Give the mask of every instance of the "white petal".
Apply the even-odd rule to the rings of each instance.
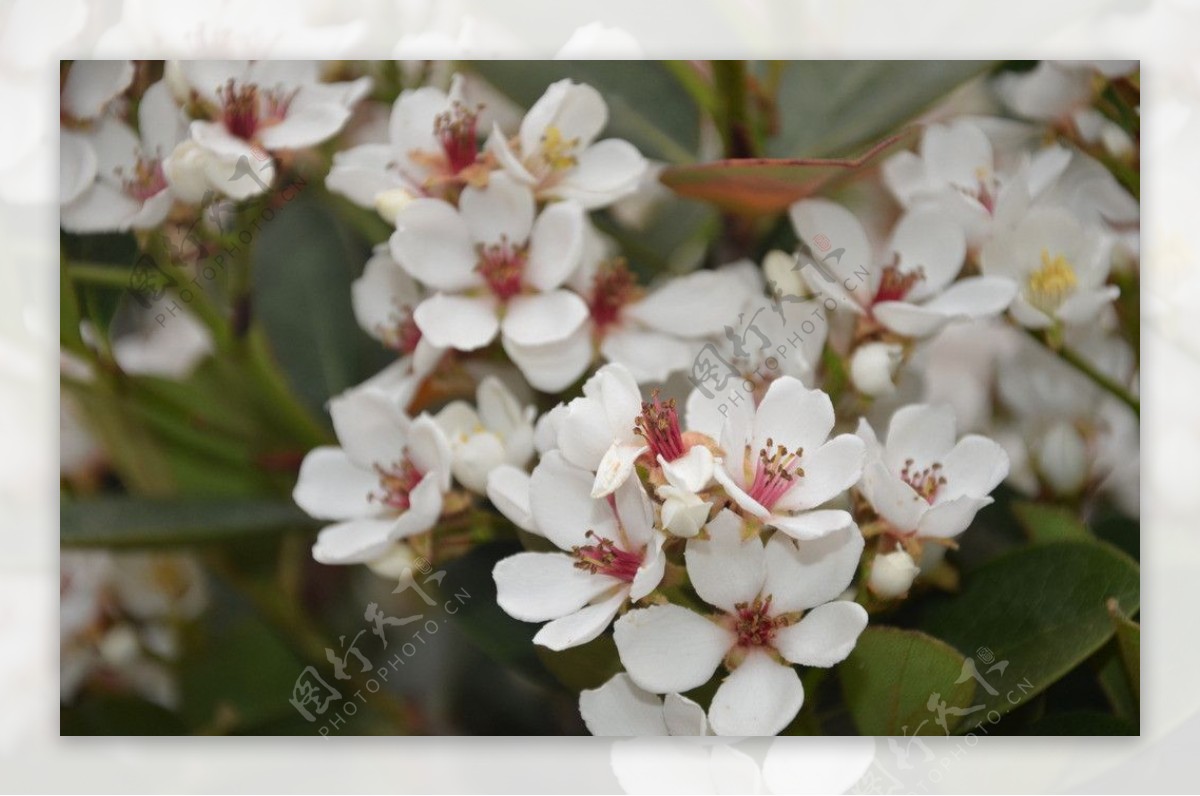
[[[405,273],[385,249],[378,249],[365,265],[363,275],[354,281],[351,287],[351,300],[356,319],[365,332],[378,338],[382,330],[394,325],[420,301],[420,292],[412,277]]]
[[[390,548],[392,542],[391,533],[396,521],[392,519],[360,519],[328,526],[320,532],[312,550],[313,559],[322,564],[345,564],[364,563],[377,558]]]
[[[942,182],[961,188],[975,189],[979,182],[981,171],[988,175],[993,167],[993,153],[991,144],[986,134],[979,127],[964,120],[948,125],[932,125],[925,130],[920,147],[922,156],[933,177]]]
[[[842,288],[849,286],[856,303],[868,305],[877,287],[874,256],[865,231],[855,216],[843,206],[827,200],[810,199],[796,203],[791,207],[789,214],[797,234],[818,258],[830,258],[824,261],[824,269],[835,277],[835,283]],[[814,284],[805,273],[806,279],[814,289],[832,293],[831,286],[823,277]],[[840,251],[840,259],[830,256]],[[863,278],[863,271],[870,272],[869,277]],[[817,269],[810,267],[804,271],[813,271]]]
[[[912,288],[907,297],[909,301],[917,302],[937,294],[957,276],[963,264],[966,253],[966,241],[961,227],[933,208],[923,208],[906,213],[897,224],[892,234],[891,249],[898,257],[898,266],[903,273],[910,273],[920,269],[924,276]]]
[[[695,359],[695,345],[663,333],[641,330],[635,327],[617,327],[608,331],[601,342],[600,351],[607,361],[624,365],[639,383],[665,381],[671,373],[690,368]]]
[[[567,554],[523,552],[501,560],[494,566],[493,575],[497,588],[497,603],[510,616],[528,622],[542,622],[559,618],[575,612],[603,593],[617,585],[618,581],[610,577],[591,573],[575,566],[575,559]]]
[[[616,621],[614,636],[621,660],[627,671],[638,685],[654,693],[680,693],[702,685],[711,678],[723,658],[735,641],[733,633],[698,614],[676,605],[659,605],[631,611]]]
[[[432,477],[442,491],[449,489],[450,468],[452,457],[448,440],[433,418],[423,413],[412,421],[408,431],[407,450],[412,462],[418,469]]]
[[[743,540],[743,526],[739,517],[726,508],[706,526],[708,539],[696,538],[689,540],[686,546],[685,559],[690,582],[699,596],[710,604],[730,613],[734,612],[736,604],[752,601],[761,591],[766,575],[765,551],[758,535]]]
[[[780,630],[775,634],[774,645],[785,658],[794,663],[807,666],[829,667],[845,659],[853,649],[860,634],[867,624],[868,617],[864,608],[856,603],[848,601],[834,601],[816,607],[806,614],[799,623]]]
[[[340,447],[319,447],[310,451],[303,460],[292,498],[306,512],[317,519],[340,520],[368,516],[379,513],[379,504],[369,501],[369,495],[379,488],[378,476],[372,471],[355,465]]]
[[[629,479],[637,459],[648,450],[647,446],[630,445],[615,441],[598,464],[591,494],[592,498],[602,498],[614,492]]]
[[[528,159],[539,150],[542,137],[550,126],[556,127],[564,141],[578,139],[581,146],[585,147],[591,143],[607,122],[607,106],[598,92],[590,86],[563,79],[549,86],[542,96],[530,108],[521,123],[519,135],[522,155]]]
[[[730,498],[745,512],[752,516],[764,521],[771,517],[771,512],[751,497],[741,486],[737,481],[742,477],[737,471],[741,470],[740,460],[736,463],[727,463],[723,460],[719,460],[718,465],[714,470],[714,478]]]
[[[80,60],[72,63],[60,94],[60,100],[63,111],[78,119],[86,120],[98,117],[110,101],[128,88],[134,77],[134,64],[127,60]]]
[[[663,534],[653,531],[652,537],[643,550],[643,561],[630,584],[629,593],[629,598],[633,601],[641,600],[654,591],[661,583],[664,575],[667,561],[666,555],[662,552]]]
[[[396,230],[390,238],[391,254],[406,271],[423,284],[439,290],[456,291],[483,284],[475,268],[478,259],[466,223],[451,204],[435,199],[416,199],[403,207],[396,217]]]
[[[459,203],[459,211],[474,241],[479,244],[489,245],[505,240],[514,245],[524,244],[529,239],[534,217],[535,203],[531,190],[502,172],[492,176],[486,188],[467,187],[463,190]]]
[[[639,478],[630,478],[617,489],[613,498],[616,512],[623,534],[624,540],[629,543],[622,547],[635,551],[650,542],[654,527],[654,514],[653,505]]]
[[[401,152],[409,152],[413,150],[438,151],[441,145],[434,131],[436,117],[449,109],[449,102],[445,92],[433,87],[421,87],[401,92],[394,105],[389,120],[388,134],[390,142]]]
[[[711,482],[715,466],[712,452],[703,445],[693,445],[683,456],[669,463],[660,455],[658,459],[661,468],[669,483],[677,488],[693,493],[700,492]]]
[[[565,457],[575,465],[594,471],[614,440],[633,441],[633,424],[641,410],[641,396],[637,384],[627,369],[617,363],[602,366],[583,386],[584,395],[569,402],[559,425],[558,444]]]
[[[982,498],[963,496],[932,506],[923,515],[917,527],[918,536],[934,538],[950,538],[961,533],[969,527],[978,511],[994,501],[989,497]]]
[[[588,305],[576,294],[567,290],[553,290],[552,292],[514,297],[508,303],[500,328],[505,339],[518,346],[528,348],[562,342],[577,331],[588,317]]]
[[[943,471],[948,481],[939,492],[939,497],[951,498],[963,495],[982,496],[992,492],[1007,475],[1009,468],[1008,456],[1000,445],[991,439],[977,435],[967,435],[961,439],[943,461]]]
[[[864,543],[862,536],[857,526],[852,525],[819,539],[797,544],[778,532],[766,544],[767,576],[763,592],[772,596],[773,610],[778,613],[809,609],[838,597],[849,585],[857,568]]]
[[[395,542],[430,530],[440,517],[443,503],[443,490],[434,477],[424,477],[409,493],[410,507],[399,516],[390,531],[390,540]]]
[[[330,400],[329,409],[338,438],[349,457],[362,469],[371,470],[375,464],[388,465],[398,461],[405,453],[409,423],[398,406],[388,395],[375,390],[352,390]]]
[[[831,499],[859,481],[862,474],[866,446],[858,436],[842,433],[810,453],[806,452],[800,461],[805,474],[796,479],[793,485],[779,500],[773,508],[777,511],[797,511],[815,508]]]
[[[889,424],[886,445],[885,462],[891,472],[900,473],[908,459],[913,459],[918,470],[941,460],[951,451],[955,442],[955,417],[952,408],[948,405],[913,404],[903,407],[895,412]]]
[[[625,317],[634,319],[652,329],[687,338],[707,337],[720,334],[726,327],[736,322],[747,298],[747,293],[737,272],[704,270],[670,279],[642,299],[629,304],[624,310]]]
[[[840,510],[811,510],[792,515],[774,513],[763,522],[769,526],[777,529],[796,540],[805,541],[820,539],[843,529],[853,521],[848,512]]]
[[[803,448],[806,452],[814,451],[825,442],[834,423],[834,413],[829,396],[821,390],[811,389],[794,377],[784,376],[772,382],[758,407],[754,422],[753,454],[766,446],[768,438],[776,445],[786,445],[791,452]]]
[[[639,182],[647,167],[646,160],[632,144],[620,139],[607,139],[590,146],[578,155],[576,164],[559,183],[552,185],[546,193],[551,196],[576,201],[586,209],[594,209],[603,207],[637,190]]]
[[[557,651],[584,644],[596,638],[607,628],[618,611],[628,597],[627,589],[620,589],[611,597],[604,601],[587,606],[574,613],[555,620],[545,625],[534,637],[534,643]]]
[[[496,336],[500,327],[494,300],[488,297],[470,297],[437,293],[422,302],[415,310],[413,318],[421,332],[436,346],[463,351],[473,351],[488,345]]]
[[[770,736],[779,734],[797,715],[804,701],[804,690],[796,670],[775,661],[766,651],[756,650],[750,653],[732,674],[727,676],[715,693],[709,712],[709,718],[715,733],[722,736]]]
[[[536,346],[523,346],[504,336],[501,340],[504,350],[532,387],[543,392],[559,392],[571,385],[587,370],[593,359],[590,323],[585,323],[563,340]]]
[[[861,488],[873,508],[897,530],[907,532],[916,530],[921,517],[928,508],[928,504],[905,482],[897,474],[890,471],[881,460],[873,460],[866,465]]]
[[[590,544],[587,535],[589,529],[610,539],[616,528],[614,514],[605,500],[593,500],[590,496],[593,479],[592,472],[570,465],[558,451],[551,451],[544,456],[532,473],[530,503],[535,524],[541,533],[563,550],[569,550],[574,546]]]
[[[61,203],[67,203],[78,197],[95,180],[98,163],[95,152],[86,136],[64,129],[60,135],[60,191],[59,198]]]
[[[534,522],[530,505],[530,476],[522,469],[509,465],[502,465],[492,470],[488,477],[486,491],[488,498],[503,515],[517,526],[529,532],[540,534]]]
[[[1120,289],[1116,286],[1107,286],[1099,289],[1078,292],[1064,300],[1055,314],[1057,318],[1068,324],[1086,324],[1094,321],[1099,317],[1102,310],[1119,297]]]
[[[707,718],[703,708],[698,704],[690,699],[676,694],[667,694],[663,700],[663,714],[669,734],[675,736],[705,736],[710,735]]]
[[[580,693],[579,702],[580,713],[589,732],[594,736],[620,736],[627,737],[650,736],[665,736],[669,734],[665,720],[662,699],[638,687],[627,674],[621,672],[596,689],[585,689]]]
[[[579,266],[584,246],[585,217],[582,208],[574,202],[567,201],[554,203],[542,211],[533,226],[525,274],[527,284],[540,291],[549,291],[562,285]]]
[[[312,104],[303,107],[297,102],[282,121],[261,131],[259,138],[263,146],[269,150],[297,149],[311,146],[322,142],[338,133],[351,116],[348,108],[329,104]]]

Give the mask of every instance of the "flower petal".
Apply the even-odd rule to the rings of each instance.
[[[920,269],[923,277],[914,284],[907,297],[909,301],[917,302],[937,294],[956,277],[962,267],[966,253],[966,240],[960,226],[933,208],[921,208],[905,213],[893,230],[890,248],[898,257],[898,268],[906,274]]]
[[[559,392],[575,382],[588,368],[594,357],[590,324],[585,322],[564,339],[542,345],[528,346],[521,345],[506,337],[501,337],[502,347],[532,387],[543,392]]]
[[[919,536],[933,538],[951,538],[963,532],[969,527],[978,511],[994,501],[989,497],[980,497],[962,496],[930,507],[922,516],[917,529]]]
[[[811,389],[794,377],[782,376],[771,383],[757,410],[754,422],[753,453],[766,447],[768,439],[775,445],[784,445],[793,452],[799,450],[814,451],[825,442],[834,424],[834,413],[829,396],[821,390]]]
[[[528,622],[542,622],[559,618],[575,612],[617,584],[617,580],[608,576],[591,573],[576,566],[574,557],[561,553],[522,552],[501,560],[494,566],[493,575],[497,588],[497,603],[510,616]]]
[[[607,600],[589,605],[576,612],[550,622],[544,626],[533,638],[534,643],[558,651],[584,644],[598,637],[608,626],[628,597],[628,589],[622,588]]]
[[[725,327],[735,321],[750,296],[738,272],[731,270],[720,271],[702,270],[668,280],[644,298],[625,307],[624,316],[638,321],[651,329],[686,338],[699,338],[721,334]]]
[[[566,173],[562,180],[548,189],[546,194],[557,198],[576,201],[585,209],[594,209],[606,206],[636,191],[647,166],[646,160],[631,143],[618,139],[606,139],[588,147],[577,155],[575,166]]]
[[[638,446],[615,441],[598,464],[591,494],[592,498],[603,498],[613,493],[629,479],[637,459],[649,449],[644,445]]]
[[[736,604],[752,601],[761,591],[766,575],[766,564],[763,544],[757,535],[743,540],[743,523],[737,515],[726,508],[706,526],[708,539],[694,538],[687,542],[685,556],[687,571],[691,584],[701,598],[728,613],[734,612]]]
[[[558,451],[551,451],[543,457],[532,473],[530,503],[534,522],[543,535],[564,550],[590,543],[586,534],[590,530],[611,539],[616,527],[614,514],[605,500],[593,500],[590,496],[593,480],[593,473],[568,463]]]
[[[379,486],[378,476],[372,471],[355,465],[341,448],[325,446],[313,449],[304,457],[293,493],[293,499],[304,511],[314,518],[326,520],[346,520],[357,517],[366,517],[379,513],[379,506],[368,498]]]
[[[939,497],[952,498],[962,495],[982,496],[991,493],[1008,474],[1009,466],[1008,456],[1000,445],[991,439],[978,435],[967,435],[961,439],[943,461],[943,469],[947,482],[939,492]]]
[[[864,229],[856,217],[843,206],[824,199],[801,200],[790,208],[789,214],[797,235],[811,250],[815,256],[825,258],[823,268],[833,279],[820,274],[815,285],[806,272],[806,280],[814,290],[829,293],[837,299],[848,286],[855,302],[863,306],[868,305],[877,288],[878,273],[873,252]],[[863,278],[863,270],[869,271],[869,277]],[[818,271],[810,267],[804,271]]]
[[[666,381],[671,373],[689,368],[695,360],[695,346],[668,334],[642,330],[635,327],[616,327],[605,334],[600,345],[600,351],[606,360],[624,365],[639,383]]]
[[[500,327],[494,300],[489,297],[471,297],[437,293],[421,302],[414,312],[413,318],[422,334],[436,346],[463,351],[473,351],[488,345],[496,336]]]
[[[486,188],[467,187],[462,192],[459,202],[459,210],[474,243],[488,245],[505,240],[514,245],[521,245],[529,240],[534,221],[535,203],[532,191],[502,172],[492,175]]]
[[[505,339],[519,346],[527,348],[562,342],[577,331],[588,317],[588,307],[576,293],[560,289],[545,293],[517,296],[509,301],[500,328]]]
[[[917,469],[939,462],[951,451],[955,443],[956,422],[953,410],[949,405],[912,404],[901,408],[893,414],[888,428],[884,461],[890,471],[900,473],[904,468],[907,460],[912,459]]]
[[[681,693],[704,684],[711,678],[723,658],[735,641],[733,633],[704,617],[680,606],[668,604],[630,611],[616,621],[614,636],[620,658],[628,673],[639,686],[655,693]]]
[[[523,470],[511,465],[502,465],[492,470],[488,476],[486,492],[489,499],[502,515],[524,530],[540,535],[533,518],[530,503],[530,475]]]
[[[475,268],[478,259],[466,223],[452,205],[440,200],[423,198],[414,200],[402,208],[396,216],[396,229],[389,241],[392,255],[401,266],[417,280],[434,289],[450,291],[458,291],[483,284]]]
[[[767,577],[762,593],[772,595],[774,612],[779,613],[810,609],[838,597],[849,585],[858,565],[864,542],[858,527],[852,524],[823,538],[797,544],[781,533],[774,534],[766,545]]]
[[[800,462],[805,474],[796,479],[793,485],[776,503],[773,508],[777,511],[797,511],[815,508],[848,489],[860,480],[862,473],[866,446],[859,437],[851,434],[841,434],[802,457]]]
[[[597,689],[585,689],[580,693],[579,702],[580,713],[589,732],[594,736],[665,736],[670,734],[665,720],[662,699],[638,687],[626,673],[618,673]]]
[[[799,676],[793,668],[779,663],[763,650],[753,650],[732,674],[726,677],[715,693],[710,707],[709,718],[714,732],[721,736],[776,736],[795,718],[804,701],[804,691]]]
[[[774,646],[787,660],[800,665],[820,667],[828,667],[843,661],[853,649],[860,634],[867,624],[868,618],[865,608],[853,602],[842,600],[820,605],[808,612],[799,623],[779,630],[775,635]]]
[[[312,550],[313,558],[319,563],[332,565],[364,563],[377,558],[389,549],[392,543],[391,533],[396,520],[389,519],[358,519],[329,526],[320,532]]]
[[[585,226],[586,222],[583,210],[576,202],[565,201],[551,204],[542,211],[533,225],[529,238],[530,244],[525,273],[525,282],[534,288],[543,292],[552,290],[563,284],[579,266],[584,247]]]
[[[842,510],[812,510],[793,515],[781,514],[773,514],[764,520],[764,524],[777,529],[796,540],[805,541],[819,539],[844,528],[852,523],[851,514]]]

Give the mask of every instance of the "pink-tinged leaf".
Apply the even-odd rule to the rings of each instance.
[[[702,164],[670,166],[661,173],[660,180],[680,196],[710,202],[725,210],[744,215],[766,215],[782,212],[793,203],[877,164],[882,158],[911,144],[916,136],[915,127],[884,139],[856,158],[828,159],[813,158],[787,159],[753,158],[720,160]]]

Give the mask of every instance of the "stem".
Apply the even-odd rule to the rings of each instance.
[[[719,112],[719,102],[714,92],[713,87],[696,67],[694,63],[686,60],[669,60],[662,62],[664,66],[697,104],[700,108],[711,115],[716,116]]]
[[[749,119],[746,65],[744,61],[732,60],[712,61],[714,81],[717,92],[717,102],[720,109],[718,121],[728,158],[744,158],[757,156],[757,148]]]
[[[1140,418],[1140,400],[1129,392],[1123,385],[1100,371],[1076,353],[1065,346],[1056,346],[1043,334],[1031,329],[1024,330],[1035,340],[1062,359],[1091,380],[1098,386],[1125,404]]]

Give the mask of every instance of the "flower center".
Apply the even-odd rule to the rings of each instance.
[[[735,611],[733,615],[734,629],[737,635],[737,646],[744,648],[771,646],[777,630],[789,624],[784,617],[772,617],[771,612],[771,595],[765,598],[757,597],[751,602],[735,603]]]
[[[281,122],[287,115],[291,104],[299,89],[288,92],[278,89],[262,91],[254,84],[237,84],[232,78],[217,91],[222,105],[222,119],[226,128],[232,135],[247,140],[252,140],[259,130]]]
[[[630,271],[624,257],[601,262],[594,277],[588,305],[593,323],[598,333],[602,334],[611,326],[618,322],[623,308],[640,295],[635,276]]]
[[[1057,308],[1068,295],[1072,293],[1077,284],[1077,277],[1073,268],[1063,255],[1059,254],[1052,257],[1047,249],[1041,251],[1041,267],[1030,274],[1028,280],[1031,304],[1045,311],[1051,311]]]
[[[923,281],[925,277],[923,268],[919,267],[912,271],[902,273],[897,262],[884,268],[880,284],[874,299],[874,303],[903,300],[917,283]]]
[[[901,479],[907,483],[914,491],[928,503],[933,503],[940,488],[946,484],[946,479],[942,474],[942,464],[936,463],[919,471],[914,469],[914,459],[908,458],[900,474]]]
[[[504,302],[522,292],[524,271],[527,259],[527,245],[516,245],[503,236],[500,242],[491,244],[478,244],[477,249],[479,259],[476,268],[493,294]]]
[[[795,478],[804,476],[804,471],[800,464],[803,453],[802,447],[793,452],[783,445],[777,445],[768,437],[766,447],[760,450],[753,478],[748,494],[761,505],[768,510],[790,489]],[[746,470],[749,471],[750,447],[746,447]]]
[[[450,109],[438,115],[435,120],[435,131],[446,157],[450,173],[456,175],[477,161],[477,130],[478,108],[472,111],[459,102],[454,102]]]
[[[161,159],[157,158],[149,158],[139,154],[132,175],[126,176],[122,174],[122,184],[125,193],[140,202],[144,202],[168,187],[162,168]]]
[[[400,313],[392,315],[392,320],[390,324],[380,324],[377,329],[381,342],[387,347],[403,355],[412,354],[415,350],[421,338],[421,332],[414,319],[411,307],[400,307]]]
[[[674,398],[662,402],[659,398],[660,390],[653,389],[651,402],[642,402],[642,412],[635,421],[634,433],[641,435],[650,448],[650,453],[656,462],[660,454],[666,462],[674,461],[684,455],[686,451],[683,441]]]
[[[572,547],[572,554],[576,560],[574,566],[592,573],[606,575],[625,582],[632,582],[642,562],[642,555],[619,549],[612,540],[601,537],[593,531],[589,530],[586,535],[594,544]]]
[[[388,466],[376,464],[374,468],[378,475],[381,492],[373,492],[368,496],[371,501],[377,500],[394,510],[405,511],[410,507],[410,494],[423,479],[425,475],[406,457]]]
[[[562,171],[574,167],[578,161],[574,154],[580,143],[578,138],[565,139],[560,129],[555,126],[548,126],[542,136],[540,142],[540,158],[552,172]]]

